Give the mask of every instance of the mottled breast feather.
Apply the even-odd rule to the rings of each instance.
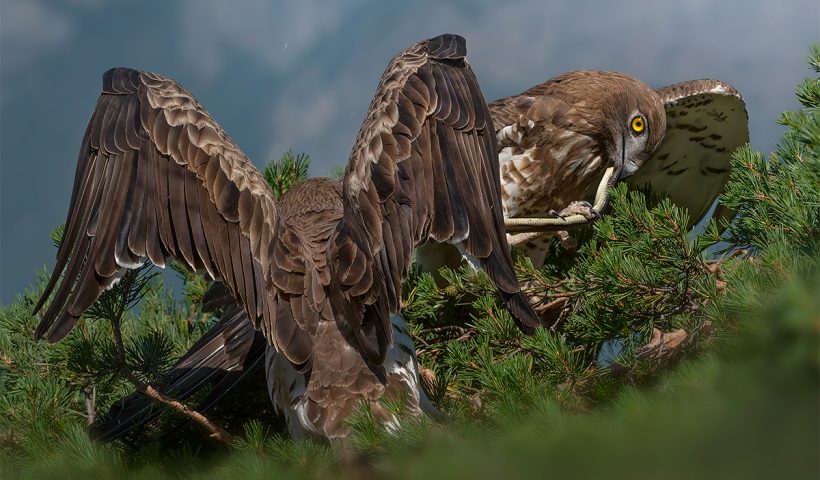
[[[334,274],[341,285],[330,295],[343,332],[360,350],[370,365],[380,365],[391,342],[389,312],[398,312],[402,280],[407,273],[413,247],[428,238],[462,244],[465,251],[477,258],[500,290],[518,323],[525,330],[531,330],[540,322],[520,291],[505,238],[499,192],[498,162],[492,120],[477,81],[465,58],[466,48],[464,39],[454,35],[443,35],[415,45],[394,57],[383,76],[352,151],[343,181],[344,187],[345,215],[335,237],[332,256]]]
[[[78,318],[126,268],[134,267],[149,259],[161,267],[169,255],[198,270],[223,280],[254,321],[266,315],[264,279],[276,210],[272,193],[259,172],[192,95],[174,81],[159,75],[118,67],[104,74],[101,94],[82,141],[69,210],[55,268],[35,312],[40,309],[53,291],[53,298],[36,331],[37,338],[47,334],[48,341],[57,341],[69,332]],[[64,272],[64,281],[54,290],[58,280]]]
[[[630,164],[639,165],[645,161],[663,138],[666,121],[662,101],[655,91],[639,80],[620,72],[580,70],[558,75],[517,95],[498,99],[489,104],[499,139],[501,167],[501,183],[505,212],[510,217],[544,216],[551,210],[561,210],[573,201],[582,199],[590,185],[601,178],[605,169],[625,160],[624,155],[614,155],[627,146],[626,138],[634,138],[627,129],[630,118],[637,111],[646,116],[647,128],[639,149],[629,156]]]

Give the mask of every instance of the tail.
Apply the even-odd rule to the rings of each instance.
[[[224,396],[264,363],[266,341],[261,332],[255,330],[244,309],[237,305],[228,310],[223,316],[172,368],[163,378],[160,389],[167,395],[178,400],[186,400],[204,388],[213,386],[210,392],[196,407],[200,412],[209,410]],[[138,393],[134,393],[114,403],[107,414],[97,419],[91,427],[91,437],[104,442],[116,440],[134,428],[156,417],[162,410],[156,403]]]
[[[487,259],[481,260],[468,253],[463,244],[455,244],[464,259],[474,270],[484,269],[497,286],[504,285],[508,288],[499,288],[499,292],[512,317],[521,331],[528,335],[533,334],[538,327],[542,325],[542,321],[533,310],[526,296],[521,290],[510,261],[508,265],[503,253],[494,250]],[[507,248],[505,243],[504,248]]]

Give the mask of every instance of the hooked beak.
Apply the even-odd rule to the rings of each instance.
[[[615,182],[625,179],[632,175],[637,171],[639,167],[633,158],[627,158],[626,145],[626,135],[622,133],[622,141],[620,150],[621,158],[621,162],[616,167],[616,175],[614,176]]]

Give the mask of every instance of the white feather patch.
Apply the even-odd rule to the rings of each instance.
[[[390,314],[392,330],[392,341],[391,348],[388,350],[385,362],[385,369],[388,375],[396,375],[408,388],[408,394],[418,401],[421,389],[419,385],[418,364],[412,338],[406,323],[401,314]],[[409,412],[408,413],[417,414],[420,412]]]
[[[129,262],[120,258],[117,254],[116,248],[115,251],[115,260],[118,265],[127,269],[132,269],[137,268],[143,265],[146,261],[146,257],[140,257],[136,263]]]
[[[268,392],[274,408],[285,416],[289,434],[294,439],[300,439],[311,435],[321,435],[320,431],[309,419],[306,413],[306,407],[303,401],[306,388],[304,375],[295,370],[285,356],[279,353],[271,345],[266,348],[266,356],[265,361]]]

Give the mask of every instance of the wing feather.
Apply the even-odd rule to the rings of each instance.
[[[428,190],[432,187],[434,198],[434,207],[433,211],[434,221],[432,227],[432,237],[438,241],[445,241],[453,236],[455,229],[449,191],[444,170],[444,164],[441,157],[441,151],[437,148],[432,148],[432,145],[439,145],[442,141],[435,130],[425,130],[426,135],[421,138],[425,148],[422,152],[423,158],[430,158],[431,162],[427,162],[432,168],[431,174],[432,180],[432,185],[425,185]]]
[[[334,275],[339,281],[339,288],[331,288],[331,301],[339,317],[337,321],[346,337],[354,343],[371,366],[380,367],[391,340],[389,312],[398,312],[402,280],[406,276],[414,246],[430,238],[463,245],[467,253],[477,258],[499,288],[522,329],[529,331],[540,323],[520,291],[514,272],[503,228],[494,130],[487,106],[474,75],[465,58],[465,39],[454,35],[443,35],[416,45],[397,55],[385,71],[354,148],[343,179],[345,215],[337,230],[330,257]]]
[[[265,265],[260,262],[262,252],[268,248],[277,214],[272,194],[263,178],[238,148],[191,95],[172,80],[151,73],[119,68],[104,74],[102,92],[83,139],[63,240],[59,248],[54,271],[35,311],[39,311],[53,292],[53,298],[37,329],[37,337],[47,335],[48,341],[57,341],[69,332],[76,320],[117,277],[120,270],[141,264],[146,258],[163,267],[167,256],[176,257],[195,270],[203,269],[215,278],[224,278],[230,290],[254,321],[259,322],[259,302],[265,299]],[[65,279],[57,286],[61,274]]]
[[[207,239],[205,231],[202,225],[202,214],[198,192],[200,191],[195,175],[186,175],[183,186],[184,190],[189,230],[193,244],[191,250],[193,256],[194,254],[193,264],[197,270],[201,269],[205,269],[211,277],[217,276],[209,264],[202,256],[208,252]]]
[[[688,228],[696,225],[708,213],[730,177],[730,158],[735,149],[749,141],[748,116],[743,98],[737,90],[727,83],[717,80],[692,80],[661,88],[656,90],[664,103],[667,119],[666,133],[660,147],[635,174],[626,181],[634,186],[642,187],[649,185],[652,191],[659,196],[667,196],[675,203],[688,209],[690,215]],[[717,216],[729,216],[733,215],[718,205]]]

